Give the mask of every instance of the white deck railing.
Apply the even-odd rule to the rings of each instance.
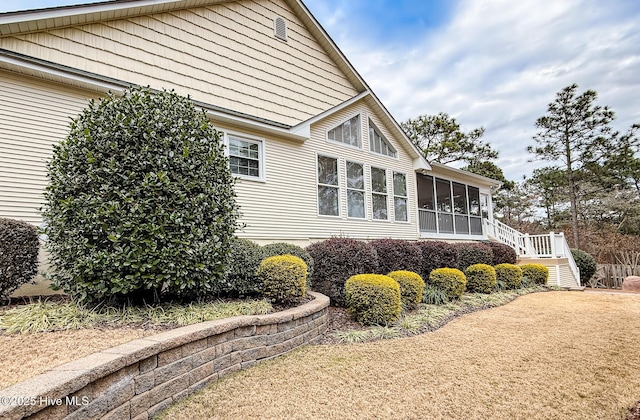
[[[567,258],[572,271],[580,286],[580,281],[579,270],[563,233],[558,233],[550,232],[549,234],[535,235],[524,234],[496,220],[490,221],[487,219],[483,219],[485,232],[489,236],[514,248],[519,256],[535,258]]]

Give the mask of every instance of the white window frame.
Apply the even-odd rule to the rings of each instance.
[[[236,178],[244,179],[252,181],[266,182],[266,167],[265,163],[266,159],[265,144],[265,139],[260,137],[245,134],[240,132],[226,131],[224,135],[225,153],[229,159],[232,157],[230,153],[230,140],[233,138],[251,143],[258,144],[258,167],[259,175],[258,177],[244,174],[236,174],[232,172],[232,176]]]
[[[391,221],[390,215],[389,196],[389,181],[388,172],[387,168],[372,165],[370,168],[370,178],[371,198],[372,220],[377,221],[387,222]],[[386,219],[379,219],[375,217],[374,200],[374,195],[385,196],[386,208]],[[382,170],[385,174],[385,188],[386,192],[382,193],[374,191],[373,186],[373,179],[374,181],[373,172],[374,169]]]
[[[367,220],[367,188],[366,165],[362,162],[355,160],[349,159],[345,159],[345,172],[344,170],[345,178],[346,201],[347,207],[347,216],[349,219],[360,220]],[[349,190],[363,192],[364,202],[364,217],[359,217],[349,216]],[[349,188],[348,181],[348,163],[351,163],[359,165],[362,167],[363,175],[363,186],[362,190],[354,188]]]
[[[325,137],[326,141],[330,143],[339,145],[353,149],[358,150],[363,150],[363,137],[362,133],[363,123],[363,117],[361,113],[356,113],[351,115],[347,118],[343,120],[338,124],[331,127],[326,130]],[[359,122],[358,135],[359,146],[356,146],[339,141],[335,140],[329,139],[329,132],[344,124],[357,116],[359,118]]]
[[[398,160],[398,155],[399,155],[398,151],[391,143],[386,136],[384,136],[382,132],[374,122],[369,118],[368,123],[368,130],[369,148],[369,152],[378,156],[383,156],[387,158]],[[386,143],[387,147],[394,152],[394,156],[389,155],[375,151],[371,148],[373,139],[371,135],[371,130],[378,133],[384,143]]]
[[[392,171],[392,175],[391,184],[393,188],[393,194],[392,196],[394,216],[394,221],[400,223],[409,223],[410,219],[409,203],[408,190],[408,180],[407,173],[398,171]],[[398,220],[397,217],[395,205],[395,201],[396,197],[398,198],[402,198],[406,200],[406,216],[407,216],[406,220]],[[405,191],[407,195],[403,196],[396,193],[395,186],[395,178],[396,174],[404,175]]]
[[[316,208],[317,216],[321,217],[336,218],[340,218],[342,213],[342,190],[341,186],[342,184],[340,174],[340,158],[336,156],[329,154],[320,153],[316,153],[315,161],[316,187]],[[334,215],[320,214],[320,199],[318,193],[319,186],[323,186],[337,189],[338,199],[338,214]],[[337,185],[321,184],[318,177],[319,173],[318,172],[319,167],[318,162],[319,157],[323,157],[337,160],[336,161],[337,179]]]

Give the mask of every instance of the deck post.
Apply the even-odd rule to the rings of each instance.
[[[557,257],[556,250],[555,238],[555,234],[552,230],[549,234],[550,240],[550,251],[552,259]]]
[[[525,233],[524,235],[525,249],[525,255],[529,256],[533,256],[532,248],[531,246],[530,237],[528,233]]]

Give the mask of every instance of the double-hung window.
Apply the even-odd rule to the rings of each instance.
[[[263,157],[262,146],[262,142],[257,140],[248,139],[232,135],[228,135],[229,166],[232,174],[248,178],[263,179],[263,174],[262,161]]]
[[[393,174],[393,189],[394,199],[394,217],[395,221],[401,221],[405,222],[408,221],[408,213],[407,204],[408,198],[407,194],[406,177],[405,173],[395,172]]]
[[[373,219],[380,220],[388,220],[388,216],[387,203],[388,199],[386,170],[381,168],[371,167],[371,176],[372,198]]]
[[[342,143],[359,148],[361,148],[360,119],[360,115],[356,115],[335,128],[331,129],[327,132],[327,138],[332,141]]]
[[[317,155],[317,162],[318,208],[319,215],[335,216],[339,216],[339,198],[340,194],[338,170],[338,160],[332,157]]]
[[[355,218],[365,218],[365,191],[364,168],[362,164],[346,160],[347,195],[347,201],[348,217]]]

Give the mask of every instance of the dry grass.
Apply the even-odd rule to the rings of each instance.
[[[49,370],[54,367],[102,350],[139,338],[157,333],[157,331],[138,328],[121,328],[117,329],[92,329],[52,332],[35,333],[26,335],[4,334],[0,335],[0,389],[4,388]]]
[[[619,419],[640,398],[640,387],[638,339],[640,335],[640,296],[557,292],[526,295],[504,306],[463,316],[434,332],[406,338],[361,344],[306,347],[289,355],[230,376],[171,408],[162,418],[175,419],[214,418],[219,419],[258,418],[265,419],[350,418],[459,419]]]

